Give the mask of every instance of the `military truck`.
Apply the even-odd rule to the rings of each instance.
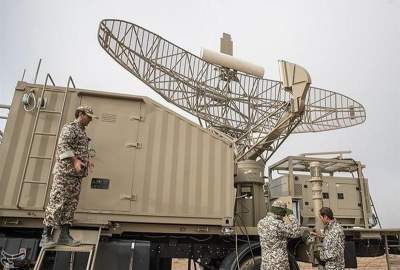
[[[259,218],[265,215],[266,204],[263,196],[256,202],[251,185],[238,184],[239,173],[234,161],[232,144],[225,138],[199,126],[152,100],[146,97],[53,86],[48,86],[18,82],[8,118],[3,142],[0,146],[0,247],[14,256],[22,251],[25,265],[32,265],[39,260],[43,269],[61,269],[72,264],[75,269],[169,269],[173,258],[187,258],[208,269],[233,269],[238,261],[243,269],[251,269],[261,261],[256,226]],[[75,108],[81,104],[92,105],[99,117],[86,130],[95,143],[94,172],[84,179],[73,233],[86,244],[79,247],[59,247],[45,251],[38,256],[43,214],[47,201],[52,178],[51,172],[57,135],[62,124],[73,120]],[[308,183],[310,177],[307,162],[318,160],[322,165],[324,176],[324,204],[332,207],[340,221],[348,228],[358,227],[368,229],[375,225],[372,218],[367,181],[361,174],[362,164],[353,160],[300,157],[289,157],[270,167],[269,185],[267,202],[280,198],[291,202],[304,227],[314,227]],[[373,255],[383,254],[382,242],[363,233],[350,231],[347,238],[352,245],[353,259],[356,254]],[[292,269],[296,269],[295,256],[299,260],[308,261],[307,248],[300,238],[290,242]],[[264,180],[263,172],[251,165],[241,164],[245,172]],[[357,178],[336,177],[335,172],[359,173]],[[285,168],[289,172],[276,178],[272,177],[274,171],[282,172]],[[300,175],[296,174],[296,170],[306,172]],[[37,106],[34,110],[28,111],[30,106]],[[370,244],[366,249],[366,238]]]
[[[382,237],[397,232],[370,229],[375,225],[367,181],[363,176],[361,162],[336,158],[290,157],[270,167],[268,177],[264,173],[266,162],[291,133],[323,131],[360,124],[365,120],[365,111],[362,105],[343,95],[311,86],[311,78],[303,67],[284,61],[280,62],[282,81],[275,81],[262,78],[263,72],[260,68],[234,58],[205,51],[205,61],[139,26],[118,20],[105,20],[100,23],[98,36],[100,44],[111,57],[168,101],[198,117],[198,124],[146,97],[75,88],[73,78],[69,78],[65,86],[57,86],[49,73],[43,84],[17,82],[0,149],[0,236],[1,262],[4,268],[69,269],[171,269],[173,258],[188,258],[188,268],[200,266],[204,269],[259,269],[261,260],[261,251],[256,227],[259,220],[264,217],[271,202],[278,198],[290,203],[304,227],[320,229],[317,207],[330,204],[346,229],[346,263],[348,267],[356,267],[355,256],[379,255],[390,251],[389,246],[383,247]],[[86,130],[93,143],[91,150],[96,170],[83,179],[79,205],[75,216],[73,236],[84,243],[77,247],[57,246],[50,249],[39,249],[43,216],[51,185],[57,139],[63,124],[73,120],[75,109],[80,105],[91,105],[99,117]],[[293,239],[288,245],[291,269],[298,269],[297,261],[315,262],[311,248],[301,239]],[[223,40],[224,54],[231,52],[229,40]],[[341,173],[352,173],[357,176],[342,178]],[[274,173],[287,171],[275,178]],[[398,235],[391,240],[398,241]]]

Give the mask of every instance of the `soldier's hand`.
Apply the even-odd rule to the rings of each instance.
[[[76,158],[74,159],[73,160],[73,164],[76,172],[79,173],[81,172],[82,168],[82,161]]]
[[[90,159],[88,162],[88,165],[90,173],[93,173],[94,165],[94,164]]]
[[[309,232],[312,233],[310,234],[319,238],[321,238],[321,236],[322,236],[320,231],[318,230],[313,231],[315,232]]]

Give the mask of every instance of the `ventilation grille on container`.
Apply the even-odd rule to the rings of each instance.
[[[301,196],[303,195],[302,190],[302,184],[294,184],[294,195],[297,196]]]
[[[101,117],[101,120],[104,122],[116,122],[117,118],[117,116],[113,114],[103,113]]]

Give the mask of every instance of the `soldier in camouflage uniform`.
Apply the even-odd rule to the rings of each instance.
[[[287,204],[278,200],[272,204],[271,211],[267,213],[266,217],[260,220],[257,226],[258,233],[260,238],[262,261],[261,270],[289,270],[289,264],[287,248],[287,242],[288,238],[296,238],[302,236],[302,231],[300,226],[290,209],[287,209]],[[287,215],[289,222],[287,223],[283,222],[283,217]]]
[[[329,270],[341,270],[345,269],[344,254],[345,238],[343,230],[340,224],[334,219],[332,210],[327,207],[322,207],[320,210],[320,218],[324,225],[325,225],[322,237],[323,237],[322,245],[318,249],[319,254],[319,259],[325,264],[324,269]]]
[[[45,227],[42,236],[41,246],[48,248],[56,244],[53,240],[51,234],[52,228],[56,226],[61,226],[61,232],[57,244],[61,244],[73,246],[80,245],[79,241],[76,241],[70,236],[69,231],[78,204],[82,178],[88,175],[88,169],[93,169],[93,164],[89,159],[89,139],[84,129],[94,117],[92,107],[86,106],[79,106],[75,112],[75,120],[65,125],[62,129],[58,140],[57,149],[57,157],[54,169],[54,176],[48,204],[45,212],[44,223]]]

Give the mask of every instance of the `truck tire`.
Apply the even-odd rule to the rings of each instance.
[[[171,270],[172,268],[172,259],[170,258],[160,258],[159,266],[160,268],[158,269],[167,270]]]
[[[219,270],[236,270],[238,269],[237,265],[237,261],[239,261],[239,270],[256,270],[260,269],[261,265],[261,248],[259,242],[254,242],[252,243],[243,245],[238,248],[237,255],[235,251],[231,252],[228,256],[226,256],[221,265]],[[289,254],[289,262],[291,270],[298,270],[300,269],[293,255]]]

